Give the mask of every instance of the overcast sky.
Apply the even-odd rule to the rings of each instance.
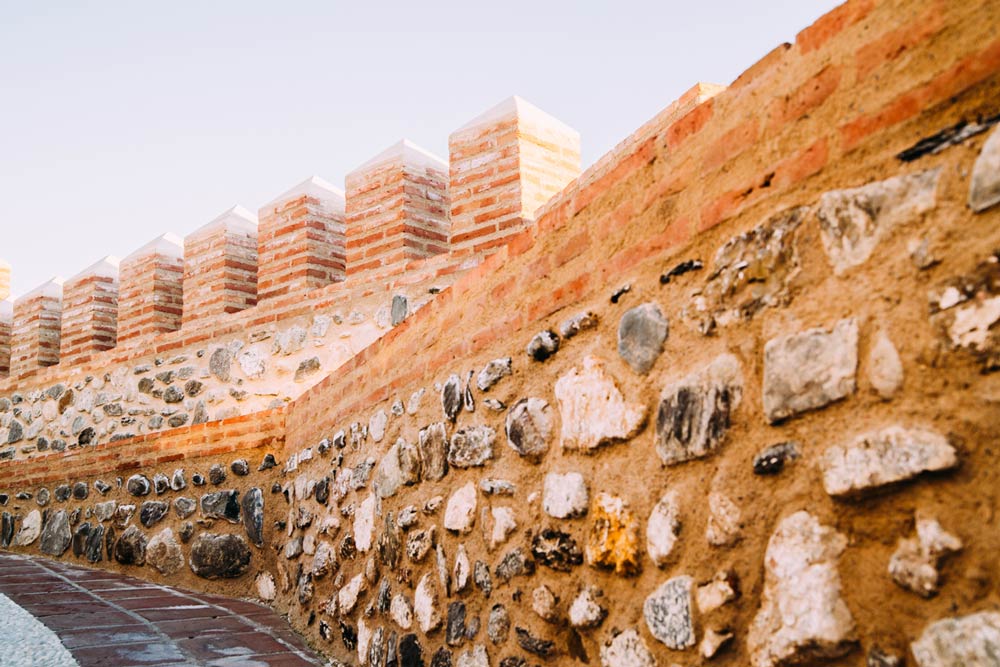
[[[14,267],[13,294],[18,296],[56,275],[68,278],[106,255],[124,256],[165,231],[185,236],[237,202],[252,210],[314,173],[342,187],[344,175],[404,136],[446,159],[448,133],[513,93],[519,95],[581,131],[585,168],[698,81],[729,83],[751,64],[837,4],[831,0],[642,0],[352,1],[301,1],[40,2],[0,1],[0,252]]]

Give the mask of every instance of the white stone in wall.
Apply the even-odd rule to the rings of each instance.
[[[275,584],[273,576],[268,572],[261,572],[256,576],[255,584],[259,599],[264,602],[272,602],[275,598]]]
[[[647,541],[647,551],[650,557],[657,566],[662,567],[667,561],[676,543],[681,526],[680,519],[679,494],[675,491],[668,491],[660,499],[651,512],[648,520],[646,533]]]
[[[362,573],[359,573],[350,580],[347,584],[342,587],[338,593],[338,608],[341,614],[348,614],[353,610],[357,603],[361,594],[367,587],[367,583]]]
[[[936,205],[936,192],[940,167],[919,173],[902,175],[856,188],[828,192],[821,197],[817,210],[817,217],[820,223],[821,239],[835,274],[841,275],[851,268],[863,264],[870,258],[879,242],[898,226],[918,220]]]
[[[599,591],[589,587],[584,587],[569,606],[568,615],[571,626],[579,628],[593,628],[601,624],[607,613],[598,601]]]
[[[13,542],[14,546],[27,546],[33,543],[39,536],[41,532],[41,514],[39,510],[35,509],[29,512],[24,519],[18,532],[15,536]]]
[[[1000,202],[1000,127],[992,130],[975,162],[970,180],[970,188],[968,196],[968,205],[976,212],[984,211]]]
[[[1000,663],[1000,613],[991,610],[971,614],[961,617],[947,618],[936,621],[926,627],[919,638],[910,645],[918,667],[996,667]]]
[[[439,608],[439,597],[433,574],[428,572],[421,578],[415,591],[414,606],[414,614],[421,630],[425,633],[431,632],[441,626],[442,620]]]
[[[732,545],[740,538],[742,514],[738,506],[724,494],[720,492],[711,492],[708,499],[709,513],[706,528],[706,539],[710,545],[719,547]]]
[[[898,353],[890,338],[884,330],[880,330],[876,335],[869,354],[868,365],[868,372],[869,380],[876,392],[884,399],[889,400],[898,392],[903,380],[903,366]]]
[[[377,499],[374,494],[370,494],[358,507],[355,513],[354,520],[354,534],[355,544],[358,551],[363,553],[368,551],[372,547],[373,536],[375,525],[376,505]]]
[[[444,526],[447,530],[462,534],[470,533],[474,523],[477,504],[476,488],[474,482],[469,482],[452,494],[447,503],[444,520]]]
[[[656,667],[657,663],[651,654],[639,633],[632,629],[628,629],[616,635],[610,642],[600,648],[602,667]]]
[[[425,391],[424,387],[417,390],[418,391],[413,392],[408,400],[406,410],[408,415],[414,415],[419,411]]]
[[[856,631],[853,617],[842,597],[838,561],[847,544],[846,538],[805,511],[799,511],[782,520],[770,538],[764,557],[765,577],[761,606],[751,625],[747,641],[753,667],[774,667],[787,664],[804,664],[840,656],[851,650],[856,641]]]
[[[535,588],[532,593],[532,610],[542,619],[548,621],[555,621],[558,614],[557,605],[559,600],[549,587],[544,584]]]
[[[615,383],[606,371],[605,361],[593,356],[586,356],[582,362],[582,368],[572,368],[556,381],[554,390],[561,414],[561,442],[564,449],[592,450],[602,445],[626,440],[637,434],[644,422],[647,409],[642,403],[627,403]]]
[[[373,632],[363,618],[360,618],[358,622],[358,639],[357,643],[358,657],[358,661],[360,665],[366,665],[368,661],[369,648],[370,648]]]
[[[472,649],[459,654],[456,663],[456,667],[490,667],[489,658],[486,649],[483,645],[477,644]]]
[[[464,544],[460,544],[456,551],[455,561],[452,576],[455,593],[461,592],[467,587],[471,572],[470,562]]]
[[[849,444],[830,446],[823,455],[820,462],[825,490],[831,495],[837,496],[861,492],[888,484],[906,480],[928,471],[936,471],[954,468],[958,463],[956,452],[944,436],[925,428],[906,428],[894,425],[860,435]]]
[[[375,442],[379,442],[384,438],[388,417],[384,410],[379,410],[370,418],[369,425],[369,434]]]
[[[505,542],[511,533],[515,531],[517,526],[513,509],[506,507],[493,507],[490,511],[492,519],[491,524],[491,529],[488,540],[490,550],[494,549]]]
[[[959,551],[963,545],[960,539],[944,530],[937,520],[927,517],[919,517],[916,522],[917,539],[901,539],[890,559],[888,570],[894,581],[902,587],[924,597],[931,597],[937,592],[939,574],[937,569],[940,559],[950,553]]]
[[[393,597],[390,603],[389,613],[393,621],[403,630],[408,630],[412,627],[413,613],[410,604],[406,597],[400,593],[396,593]]]
[[[262,377],[266,371],[267,366],[266,364],[267,354],[264,350],[262,344],[255,344],[242,352],[238,355],[237,360],[245,376],[250,379],[258,379]]]
[[[545,476],[543,488],[543,509],[550,517],[562,519],[582,516],[586,513],[589,500],[589,495],[586,483],[581,473],[574,472],[564,473],[549,473]]]

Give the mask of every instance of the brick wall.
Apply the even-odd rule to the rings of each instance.
[[[13,301],[9,300],[2,300],[0,303],[0,377],[5,377],[9,375],[10,368],[11,346],[11,340],[13,316]]]
[[[124,259],[120,266],[120,287],[117,344],[129,343],[138,338],[147,338],[180,329],[183,309],[183,241],[174,235],[168,234],[156,239]]]
[[[243,207],[236,206],[222,214],[214,220],[186,237],[184,243],[184,305],[182,323],[186,327],[203,320],[252,308],[257,302],[257,218]]]
[[[345,279],[345,212],[344,193],[325,181],[314,176],[283,194],[259,210],[258,264],[258,293],[261,301],[292,293],[300,293],[325,286]]]
[[[11,375],[15,377],[40,367],[56,365],[59,361],[62,306],[62,279],[55,279],[16,299],[14,306],[11,352]]]
[[[0,259],[0,301],[7,299],[10,295],[11,266],[6,262]]]
[[[350,276],[376,273],[388,267],[399,267],[406,261],[448,252],[447,163],[404,139],[347,175],[347,228],[346,232],[347,272]]]
[[[66,365],[73,365],[87,360],[95,353],[111,349],[116,346],[119,287],[118,279],[119,269],[119,259],[112,257],[107,257],[79,274],[67,280],[63,287],[63,306],[61,328],[61,345],[59,363]]]

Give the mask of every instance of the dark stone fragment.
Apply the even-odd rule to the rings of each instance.
[[[179,530],[179,534],[180,538],[183,543],[188,543],[193,536],[195,528],[193,523],[188,521],[182,523]]]
[[[9,501],[9,494],[0,494],[0,506],[6,506]]]
[[[173,503],[175,511],[179,518],[184,519],[191,515],[197,509],[197,504],[195,500],[191,498],[182,496],[175,499]]]
[[[532,540],[531,550],[533,555],[541,564],[558,571],[567,572],[584,561],[581,549],[570,534],[551,528],[546,528],[535,535]]]
[[[873,646],[869,651],[866,657],[866,667],[900,667],[904,664],[903,659],[899,656],[886,651],[877,646]]]
[[[42,451],[47,451],[49,447],[50,443],[48,439],[43,436],[37,438],[36,443],[37,451],[41,452]]]
[[[165,385],[170,385],[174,381],[175,375],[175,371],[163,371],[155,375],[156,379]]]
[[[104,481],[99,479],[94,482],[94,488],[102,495],[106,495],[107,493],[112,487]]]
[[[610,298],[610,302],[613,304],[617,304],[620,301],[621,297],[630,292],[631,288],[631,284],[626,284],[613,292]]]
[[[143,565],[145,560],[147,541],[145,535],[134,525],[128,527],[114,545],[114,559],[119,563],[126,565]]]
[[[202,496],[200,502],[202,514],[208,518],[224,519],[232,523],[239,523],[240,517],[239,490],[231,489],[206,494]]]
[[[474,565],[473,572],[473,579],[475,584],[483,593],[486,598],[490,597],[492,590],[492,580],[488,566],[485,562],[477,560]]]
[[[15,448],[11,447],[4,450],[0,450],[0,460],[11,460],[15,457],[16,453]]]
[[[206,483],[205,479],[202,475],[198,473],[194,473],[192,476],[192,482],[194,486],[202,486]]]
[[[332,638],[333,633],[331,628],[325,621],[321,620],[319,626],[319,633],[322,639],[329,642]]]
[[[554,642],[533,637],[526,629],[519,627],[515,627],[515,633],[518,645],[524,650],[535,655],[545,658],[553,656],[556,652],[556,647]]]
[[[756,455],[753,460],[753,472],[758,475],[776,475],[782,471],[786,462],[799,458],[798,442],[790,441],[776,444],[768,447]]]
[[[145,501],[141,504],[140,511],[140,522],[144,526],[148,528],[154,525],[161,520],[167,513],[169,509],[168,503],[160,501]]]
[[[108,526],[105,536],[105,550],[108,560],[113,560],[113,553],[116,542],[116,532],[114,526]]]
[[[151,489],[150,480],[143,475],[138,474],[130,477],[126,484],[126,488],[131,495],[136,497],[148,495]]]
[[[515,576],[531,576],[535,571],[535,562],[525,554],[521,548],[517,547],[505,555],[495,569],[495,575],[502,581],[507,582]]]
[[[406,296],[402,295],[394,295],[392,300],[391,309],[391,320],[392,326],[396,326],[406,319],[408,312],[408,301]]]
[[[441,398],[443,411],[445,416],[449,421],[454,422],[458,414],[461,410],[463,401],[461,380],[457,374],[452,374],[447,380],[442,388]]]
[[[475,412],[475,403],[474,396],[471,389],[473,374],[474,376],[474,371],[469,371],[466,379],[463,397],[463,403],[464,407],[467,412]]]
[[[567,643],[567,651],[570,656],[579,662],[586,664],[590,662],[580,634],[575,628],[571,628],[568,634]]]
[[[173,416],[168,419],[168,426],[172,428],[178,428],[185,425],[187,423],[189,416],[186,414],[179,414]]]
[[[113,442],[117,442],[135,437],[135,434],[130,432],[122,432],[120,433],[116,433],[112,435],[110,441]]]
[[[385,518],[384,530],[379,534],[377,546],[381,562],[391,570],[395,570],[398,565],[401,556],[402,548],[402,539],[401,530],[395,520],[394,512],[388,512]]]
[[[527,663],[525,659],[521,657],[517,656],[507,656],[500,661],[499,667],[527,667]]]
[[[184,469],[176,469],[171,476],[170,481],[170,488],[174,491],[180,491],[186,488],[187,484],[186,482]]]
[[[157,472],[152,479],[154,488],[157,495],[160,495],[166,492],[169,488],[169,479],[165,474]]]
[[[317,450],[320,455],[324,455],[330,450],[331,446],[331,442],[328,438],[323,438],[317,445]]]
[[[163,393],[163,399],[166,404],[174,404],[182,402],[184,398],[184,394],[182,390],[176,387],[172,386],[166,389]]]
[[[357,647],[357,632],[355,628],[342,620],[339,622],[341,633],[342,641],[345,647],[349,651],[354,651]]]
[[[192,418],[192,424],[196,425],[208,422],[209,418],[207,407],[204,401],[198,401],[195,408]]]
[[[315,373],[321,369],[321,363],[319,357],[312,357],[301,361],[294,374],[294,380],[298,382]]]
[[[23,425],[18,420],[11,420],[9,427],[7,443],[12,444],[16,443],[23,439],[24,433]]]
[[[559,348],[559,338],[557,334],[550,330],[544,330],[533,337],[527,346],[526,353],[536,361],[540,362],[544,361],[556,353]]]
[[[124,413],[123,406],[119,403],[113,403],[111,404],[107,404],[101,407],[106,415],[110,417],[121,417]]]
[[[620,320],[618,332],[618,351],[623,360],[636,372],[644,375],[648,373],[663,351],[663,346],[668,334],[668,322],[657,304],[649,302],[638,306],[627,311]]]
[[[65,440],[59,439],[54,439],[51,444],[52,450],[56,452],[61,452],[65,451],[67,445]]]
[[[253,487],[247,491],[242,500],[242,519],[248,537],[251,542],[259,547],[263,546],[264,504],[262,490],[258,487]]]
[[[251,550],[243,538],[237,535],[227,534],[222,535],[209,533],[203,533],[197,537],[192,545],[190,555],[190,565],[193,572],[198,576],[209,579],[226,578],[235,578],[245,573],[249,567],[251,559]]]
[[[244,459],[238,459],[231,462],[230,468],[235,475],[240,476],[246,476],[249,472],[249,466],[248,462]]]
[[[198,396],[203,390],[204,386],[202,382],[193,379],[186,382],[184,386],[184,391],[187,396],[192,398]]]
[[[339,552],[342,559],[351,559],[355,558],[357,554],[357,550],[354,538],[350,535],[346,535],[341,542]]]
[[[78,437],[78,444],[81,446],[89,445],[93,442],[96,435],[96,430],[92,427],[87,427],[81,431]]]
[[[343,449],[346,445],[346,436],[345,432],[341,430],[336,433],[333,438],[333,446],[338,449]]]
[[[389,610],[391,603],[391,588],[389,580],[385,578],[381,580],[378,591],[375,597],[375,609],[382,614]]]
[[[50,493],[47,488],[43,487],[38,489],[36,493],[36,503],[41,507],[45,507],[49,503],[50,497]]]
[[[9,547],[14,535],[15,520],[13,515],[7,512],[2,512],[2,521],[0,521],[0,547],[6,548]]]
[[[431,663],[431,667],[452,667],[452,655],[450,651],[443,647],[441,647],[434,653]]]
[[[303,571],[299,574],[297,586],[297,598],[300,605],[306,605],[312,600],[314,593],[314,588],[311,573]]]
[[[400,667],[426,667],[422,655],[422,649],[419,643],[417,635],[413,634],[407,634],[402,637],[399,642],[399,659]]]
[[[548,405],[544,400],[530,397],[518,400],[508,413],[505,422],[505,426],[508,443],[518,454],[537,460],[543,456],[548,450],[548,438],[551,430],[551,426],[545,411]]]
[[[65,385],[61,384],[56,384],[46,390],[45,393],[48,397],[54,400],[58,400],[66,390]]]
[[[81,509],[76,507],[70,514],[69,520],[71,525],[76,525],[79,521],[81,513]]]
[[[274,494],[281,493],[282,491],[282,487],[280,483],[278,482],[273,482],[271,488],[271,493]]]
[[[323,505],[327,504],[329,498],[330,488],[330,481],[329,477],[325,476],[319,480],[316,485],[314,491],[315,498],[317,502]]]
[[[74,556],[79,557],[85,553],[86,543],[89,537],[91,530],[91,525],[89,522],[85,522],[80,524],[73,533],[72,542],[72,552]]]
[[[33,494],[29,492],[22,491],[16,494],[15,498],[19,500],[28,500],[32,498]]]
[[[449,603],[447,614],[447,618],[446,641],[449,646],[459,646],[465,641],[465,631],[466,607],[464,602],[458,601]]]
[[[140,379],[138,385],[138,391],[144,394],[149,394],[153,391],[154,387],[154,380],[151,378],[145,377]]]
[[[1000,121],[1000,114],[999,114],[978,122],[968,122],[963,119],[956,124],[948,127],[930,136],[921,139],[915,144],[896,155],[897,159],[904,162],[910,162],[929,154],[935,154],[950,146],[959,144],[970,138],[983,132]]]
[[[277,464],[274,455],[270,453],[266,453],[264,457],[259,467],[258,466],[258,471],[264,471],[276,467]]]
[[[72,495],[75,500],[84,500],[88,498],[89,494],[89,490],[88,486],[85,482],[79,481],[74,483],[72,489]]]
[[[703,265],[702,260],[687,260],[679,264],[660,276],[660,284],[668,284],[672,278],[685,274],[689,272],[702,269]]]
[[[422,474],[424,479],[428,481],[437,481],[443,478],[448,470],[447,456],[449,444],[445,425],[442,421],[425,427],[419,431],[418,447],[422,464]]]
[[[389,634],[386,645],[385,656],[385,667],[399,667],[399,656],[397,650],[398,635],[396,631],[391,631]]]
[[[84,546],[84,554],[88,562],[95,563],[102,561],[103,557],[102,548],[104,540],[105,527],[99,524],[92,527],[88,532]]]
[[[212,465],[209,471],[209,479],[212,484],[217,486],[223,483],[226,479],[226,473],[224,467],[220,464],[217,463]]]

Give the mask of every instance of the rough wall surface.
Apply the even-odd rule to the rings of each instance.
[[[111,546],[115,567],[212,589],[254,593],[282,610],[322,650],[343,664],[460,666],[552,664],[653,665],[991,665],[1000,651],[998,494],[1000,263],[1000,128],[1000,18],[990,2],[895,1],[846,3],[765,58],[724,90],[698,87],[538,212],[535,224],[282,410],[106,445],[62,457],[82,467],[63,471],[50,458],[2,463],[4,547],[58,551],[73,520],[53,519],[62,508],[98,512],[93,500],[52,501],[44,518],[38,500],[57,484],[88,489],[132,465],[170,500],[192,496],[190,544],[175,545],[188,562],[182,573],[137,566],[138,545],[161,534],[134,518]],[[208,476],[208,492],[166,490],[188,447],[184,467]],[[151,505],[146,519],[182,530],[181,518]],[[265,443],[236,427],[258,420],[276,435]],[[147,487],[123,479],[117,503]]]

